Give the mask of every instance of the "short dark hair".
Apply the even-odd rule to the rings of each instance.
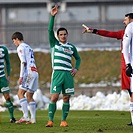
[[[23,34],[19,32],[15,32],[15,34],[14,32],[11,39],[13,39],[11,40],[18,38],[21,42],[23,39]]]
[[[60,31],[64,31],[65,30],[68,35],[68,32],[66,28],[62,27],[58,29],[57,32],[57,34],[58,36]]]
[[[124,16],[126,17],[130,17],[128,18],[133,19],[133,13],[129,13]]]

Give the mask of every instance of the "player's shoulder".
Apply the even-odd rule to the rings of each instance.
[[[128,24],[126,28],[133,27],[133,22],[132,22]]]
[[[23,42],[24,43],[22,43],[17,47],[23,49],[24,49],[24,48],[29,46],[29,45]]]
[[[132,22],[128,24],[125,30],[125,32],[133,32],[133,22]]]
[[[74,51],[77,50],[76,46],[73,44],[68,42],[67,45],[68,43],[69,47],[71,47]]]
[[[75,47],[74,44],[73,44],[69,42],[67,42],[67,45],[71,47]]]
[[[7,51],[7,47],[2,45],[0,45],[0,49],[1,48]]]
[[[130,23],[132,28],[133,30],[133,22]]]
[[[0,45],[0,48],[6,48],[6,46]]]

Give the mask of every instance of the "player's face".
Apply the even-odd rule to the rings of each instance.
[[[65,30],[61,30],[63,31],[59,31],[59,33],[58,38],[61,43],[65,44],[67,40],[68,35]]]
[[[129,17],[125,17],[123,23],[126,27],[130,22],[130,21]]]
[[[14,39],[12,40],[15,46],[18,46],[19,45],[18,40],[19,39]]]

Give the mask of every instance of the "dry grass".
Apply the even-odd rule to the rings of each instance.
[[[80,52],[80,55],[82,60],[80,68],[75,78],[75,85],[77,86],[82,83],[87,83],[85,84],[92,83],[97,83],[101,81],[110,82],[116,82],[120,80],[120,61],[121,57],[120,51],[102,51],[95,50],[91,51],[84,51]],[[46,83],[50,82],[51,78],[51,64],[50,55],[49,53],[35,52],[35,58],[39,73],[39,84],[41,88],[42,88],[46,87]],[[11,55],[10,53],[11,65],[11,82],[10,86],[12,87],[16,86],[19,75],[19,60],[17,54],[13,53]]]

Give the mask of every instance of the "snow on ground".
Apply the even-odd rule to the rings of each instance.
[[[84,95],[80,95],[76,97],[71,97],[70,102],[70,109],[73,110],[114,110],[125,111],[129,111],[129,105],[130,99],[127,91],[121,91],[118,95],[115,91],[113,94],[103,95],[105,94],[101,92],[97,92],[95,96],[91,97]],[[49,98],[43,95],[40,89],[39,89],[35,92],[34,97],[35,100],[37,105],[37,109],[43,109],[47,110],[48,109],[48,105],[50,100]],[[16,107],[21,110],[21,109],[17,95],[11,95],[13,99],[13,102],[14,106],[18,106]],[[4,106],[5,105],[5,101],[3,95],[0,99],[0,112],[7,110]],[[61,98],[57,103],[57,109],[60,110],[62,109],[62,104],[63,102]],[[100,86],[104,87],[108,84],[101,83],[99,84],[89,84],[89,88],[91,85],[91,87],[95,86],[99,87]],[[43,49],[37,48],[39,49],[34,49],[35,52],[41,51],[39,52],[44,52],[48,53],[50,51],[47,49]],[[93,48],[78,48],[78,51],[90,50]],[[120,82],[116,83],[118,84],[113,84],[111,83],[112,86],[120,86]],[[16,50],[9,50],[9,53],[16,53]],[[113,48],[109,48],[111,47],[107,48],[106,49],[107,50],[111,51],[112,49]],[[113,50],[119,50],[119,48],[117,46],[115,49],[114,47]],[[81,87],[85,86],[88,87],[84,84],[81,84],[80,88]],[[105,50],[104,48],[100,48],[97,50]]]
[[[105,96],[102,92],[97,92],[95,96],[91,97],[84,95],[80,95],[76,97],[71,97],[70,102],[70,109],[73,110],[111,110],[128,111],[129,109],[129,103],[130,99],[127,91],[121,91],[118,95],[115,91],[113,94],[109,94]],[[37,109],[46,110],[48,109],[48,105],[50,100],[49,98],[43,95],[40,89],[39,89],[35,92],[34,97],[35,100],[37,105]],[[13,101],[14,106],[18,106],[16,107],[21,110],[21,109],[17,95],[12,95]],[[0,102],[2,106],[0,106],[0,112],[5,111],[6,109],[5,107],[1,107],[5,104],[5,101],[3,95],[0,99]],[[62,104],[63,102],[61,98],[57,103],[57,109],[60,110],[62,109]]]

